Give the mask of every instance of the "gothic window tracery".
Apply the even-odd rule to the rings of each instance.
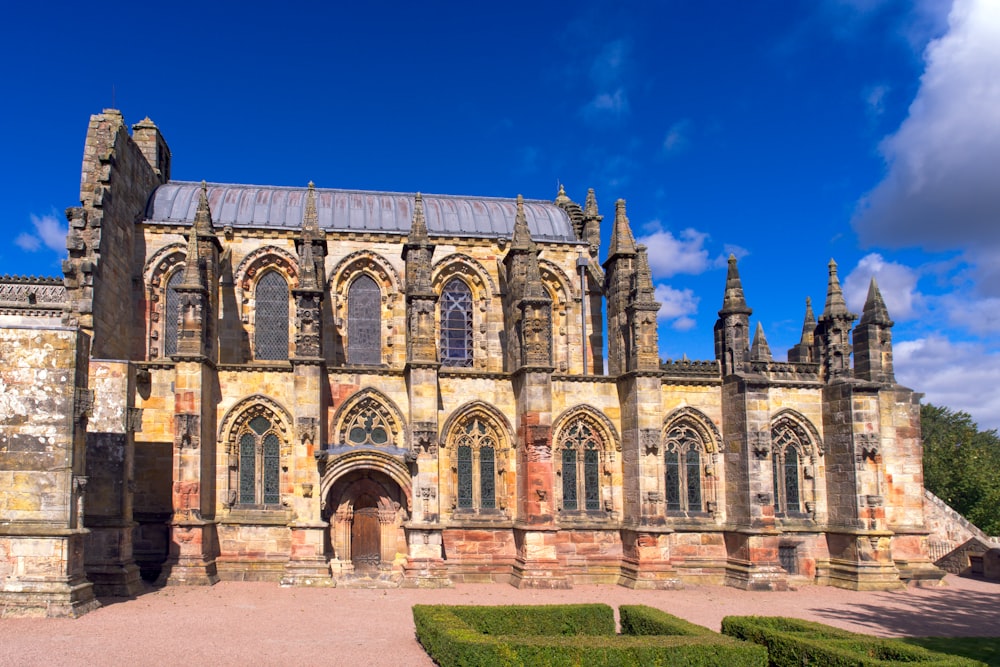
[[[601,510],[600,457],[605,445],[597,429],[585,419],[577,418],[561,431],[558,443],[561,454],[560,458],[562,483],[562,510],[567,511],[583,510],[589,512]]]
[[[177,353],[179,306],[179,297],[175,288],[181,284],[183,277],[183,271],[179,269],[172,273],[166,284],[163,313],[163,354],[168,357]]]
[[[445,286],[441,296],[440,357],[442,365],[457,367],[471,367],[473,363],[473,329],[472,294],[467,284],[459,278],[453,278]]]
[[[456,507],[457,511],[478,512],[491,512],[498,509],[497,476],[497,461],[501,440],[499,433],[494,425],[479,415],[472,415],[458,425],[452,444],[454,448],[456,480]]]
[[[806,448],[799,435],[787,424],[777,424],[772,429],[772,463],[775,512],[779,515],[797,515],[803,512],[802,484],[803,474],[803,460]]]
[[[377,365],[381,363],[381,291],[375,281],[369,275],[361,275],[352,282],[348,290],[348,364]]]
[[[288,360],[289,337],[288,333],[289,321],[289,292],[288,285],[283,276],[277,271],[268,271],[259,280],[255,289],[255,346],[254,355],[257,360]]]
[[[705,502],[703,468],[703,457],[707,452],[707,445],[702,436],[692,424],[681,423],[670,427],[667,431],[664,444],[665,490],[666,511],[671,512],[700,513],[705,511]]]
[[[238,477],[237,504],[244,506],[275,506],[280,504],[280,458],[281,442],[275,424],[265,416],[259,414],[245,423],[238,437]]]

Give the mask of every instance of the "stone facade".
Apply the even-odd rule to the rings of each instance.
[[[606,258],[601,262],[601,216],[592,190],[581,207],[560,190],[554,202],[460,198],[171,182],[171,151],[149,118],[128,130],[119,112],[110,109],[91,118],[84,153],[80,206],[67,210],[70,229],[63,281],[0,280],[5,398],[0,447],[0,540],[4,610],[39,607],[29,581],[57,587],[54,613],[76,613],[98,594],[130,594],[141,576],[168,584],[210,584],[221,579],[272,580],[288,585],[449,585],[453,582],[498,581],[529,588],[604,582],[651,589],[710,582],[752,589],[784,589],[793,581],[880,590],[942,575],[928,559],[923,497],[918,396],[894,382],[889,317],[874,283],[859,324],[844,304],[835,265],[830,263],[827,304],[817,322],[808,304],[803,336],[784,362],[775,361],[760,326],[750,343],[749,309],[735,258],[731,258],[715,335],[716,360],[663,362],[658,357],[657,309],[646,250],[633,237],[624,200],[617,201]],[[42,348],[53,360],[49,376],[28,373],[22,360]],[[73,411],[71,387],[94,402],[86,416]],[[37,457],[61,457],[58,467]]]

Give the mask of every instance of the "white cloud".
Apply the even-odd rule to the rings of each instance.
[[[890,89],[885,85],[875,85],[866,90],[864,96],[868,113],[873,116],[879,116],[883,114],[885,110],[885,99]]]
[[[699,299],[691,289],[675,289],[665,284],[658,284],[655,288],[655,298],[661,305],[658,315],[658,320],[669,321],[672,328],[681,331],[691,330],[696,324],[692,316],[697,313]]]
[[[628,114],[630,108],[626,85],[626,80],[629,74],[629,58],[630,44],[628,40],[620,39],[606,43],[592,61],[589,71],[589,78],[595,92],[593,96],[580,110],[584,119],[593,123],[615,123]]]
[[[652,233],[638,238],[637,242],[647,246],[650,265],[654,277],[669,277],[679,274],[699,274],[710,268],[708,251],[703,247],[708,235],[691,228],[685,229],[676,238],[670,231],[661,229],[659,221],[653,221],[649,226],[656,230]]]
[[[1000,79],[997,75],[997,65],[1000,61],[1000,3],[995,0],[955,0],[949,15],[947,34],[929,43],[924,54],[925,70],[916,96],[905,119],[895,134],[886,137],[879,146],[888,169],[885,179],[861,200],[852,222],[863,242],[894,247],[917,245],[933,249],[968,248],[981,245],[1000,246],[1000,227],[997,223],[1000,195],[995,172],[1000,159]]]
[[[915,270],[902,264],[886,261],[879,253],[871,253],[862,258],[857,265],[843,280],[843,289],[847,303],[853,312],[861,314],[866,298],[871,277],[875,277],[891,318],[901,320],[912,318],[923,297],[916,289],[919,273]]]
[[[959,293],[952,293],[934,299],[934,306],[944,311],[949,325],[962,328],[975,335],[988,337],[1000,334],[1000,298],[995,297],[980,299],[967,298]]]
[[[585,105],[582,111],[585,118],[592,120],[598,120],[602,118],[618,119],[629,111],[629,103],[623,88],[619,88],[612,93],[599,93],[589,102]]]
[[[14,244],[26,252],[37,252],[43,246],[61,255],[66,253],[66,237],[68,230],[54,215],[37,216],[31,215],[31,220],[35,233],[23,232],[14,239]]]
[[[690,128],[691,122],[687,119],[682,119],[672,124],[667,133],[663,143],[663,148],[666,153],[675,153],[681,151],[686,148],[689,142]]]
[[[41,241],[38,237],[28,233],[23,232],[14,239],[14,243],[23,250],[29,252],[34,252],[40,249],[41,245]]]
[[[934,336],[910,341],[896,342],[894,346],[894,362],[897,381],[925,394],[925,402],[967,412],[976,420],[980,428],[1000,428],[1000,392],[996,392],[996,382],[1000,374],[1000,354],[976,343],[954,342],[943,336]]]

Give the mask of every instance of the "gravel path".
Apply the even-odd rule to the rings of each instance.
[[[389,590],[280,588],[277,584],[224,582],[212,587],[173,587],[151,590],[134,600],[104,599],[104,607],[78,619],[0,619],[0,665],[236,665],[362,665],[366,666],[433,665],[414,638],[411,604],[526,604],[603,602],[616,607],[621,604],[647,604],[717,630],[723,616],[733,614],[788,615],[884,636],[1000,636],[1000,583],[948,576],[946,587],[931,589],[911,588],[900,592],[862,593],[809,585],[793,592],[747,592],[725,587],[694,586],[678,591],[634,591],[615,586],[578,586],[566,591],[518,590],[504,584],[465,584],[442,590],[393,589]]]

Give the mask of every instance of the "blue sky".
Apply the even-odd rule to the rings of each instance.
[[[753,322],[761,321],[776,359],[799,340],[806,296],[822,311],[830,257],[838,262],[849,305],[859,313],[870,276],[876,275],[894,321],[897,378],[935,403],[969,411],[983,427],[1000,427],[1000,235],[1000,3],[995,0],[760,0],[756,2],[583,2],[570,3],[283,3],[265,7],[247,3],[15,3],[0,30],[5,103],[0,110],[0,135],[5,155],[0,204],[7,239],[0,248],[1,273],[58,275],[65,228],[63,209],[77,203],[83,142],[89,115],[115,105],[131,125],[147,115],[158,124],[172,149],[174,179],[329,187],[553,199],[560,181],[578,203],[593,186],[609,232],[616,198],[625,198],[635,235],[648,245],[661,308],[661,354],[666,358],[712,358],[712,327],[722,300],[727,254],[737,254]]]

